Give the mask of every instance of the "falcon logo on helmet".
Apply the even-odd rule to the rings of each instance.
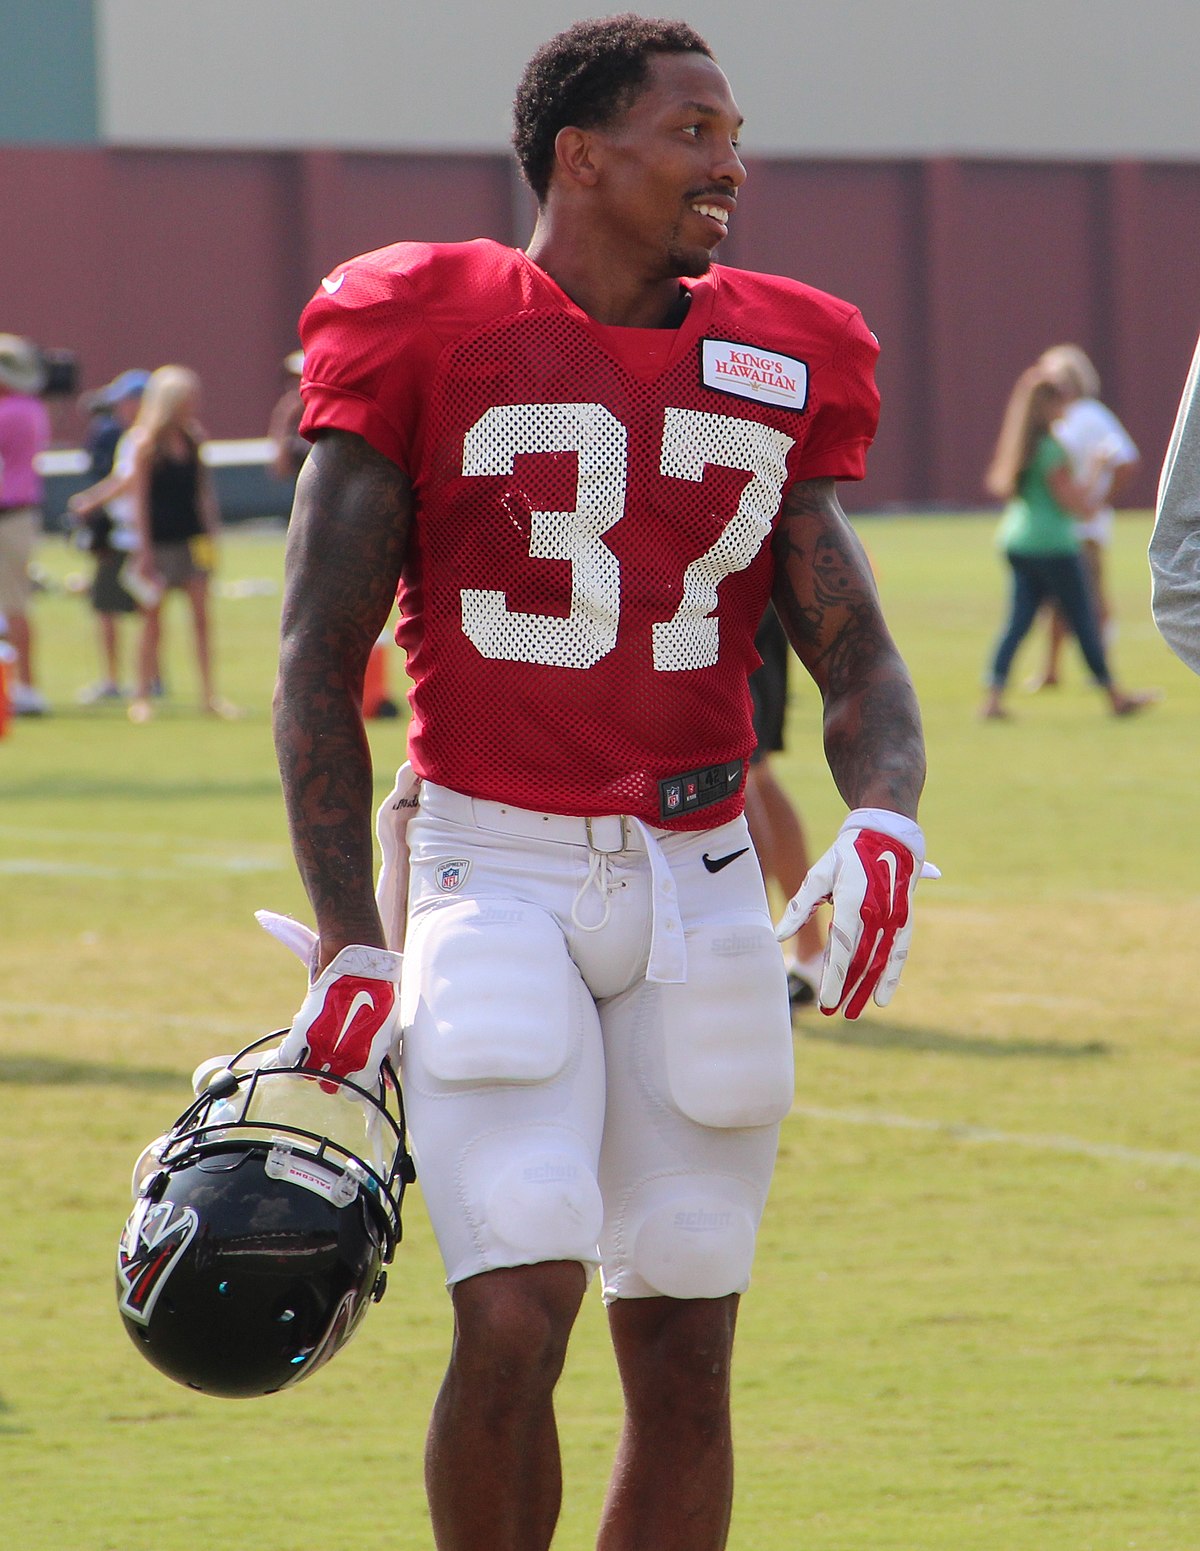
[[[200,1221],[192,1208],[180,1208],[171,1203],[154,1204],[144,1197],[139,1201],[126,1225],[118,1249],[119,1306],[123,1314],[142,1325],[147,1325],[176,1260],[192,1240]]]

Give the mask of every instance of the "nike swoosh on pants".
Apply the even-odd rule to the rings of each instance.
[[[702,861],[707,871],[711,873],[716,873],[747,852],[749,848],[747,847],[717,858],[710,858],[706,852],[702,856]]]

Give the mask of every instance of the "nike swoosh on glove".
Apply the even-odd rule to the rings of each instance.
[[[349,1079],[370,1090],[379,1085],[381,1062],[389,1056],[398,1034],[400,977],[403,959],[400,954],[376,947],[354,945],[343,948],[312,984],[279,1048],[273,1065],[284,1067],[299,1065]],[[321,1084],[332,1092],[336,1084]]]
[[[912,900],[919,877],[940,877],[938,869],[925,862],[924,836],[918,823],[890,810],[856,809],[847,816],[831,849],[814,864],[777,925],[775,935],[780,941],[794,934],[824,901],[832,902],[832,914],[818,996],[821,1011],[830,1015],[842,1008],[847,1019],[857,1019],[872,996],[879,1007],[887,1006],[895,992],[908,952],[912,931]]]

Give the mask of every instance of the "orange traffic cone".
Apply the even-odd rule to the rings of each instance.
[[[396,703],[390,695],[387,652],[391,644],[391,634],[385,630],[372,648],[364,676],[362,706],[364,718],[393,718],[399,715]]]
[[[0,641],[0,738],[7,732],[11,709],[8,687],[8,663],[15,659],[16,653],[9,642]]]

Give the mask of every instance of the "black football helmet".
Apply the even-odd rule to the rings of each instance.
[[[402,1192],[416,1175],[406,1147],[402,1102],[394,1071],[386,1064],[376,1093],[327,1073],[257,1066],[278,1033],[255,1042],[207,1077],[202,1091],[171,1129],[144,1151],[134,1171],[135,1204],[119,1241],[116,1274],[119,1313],[136,1348],[167,1376],[195,1390],[226,1397],[257,1397],[300,1382],[341,1350],[386,1286],[386,1268],[400,1239]]]

